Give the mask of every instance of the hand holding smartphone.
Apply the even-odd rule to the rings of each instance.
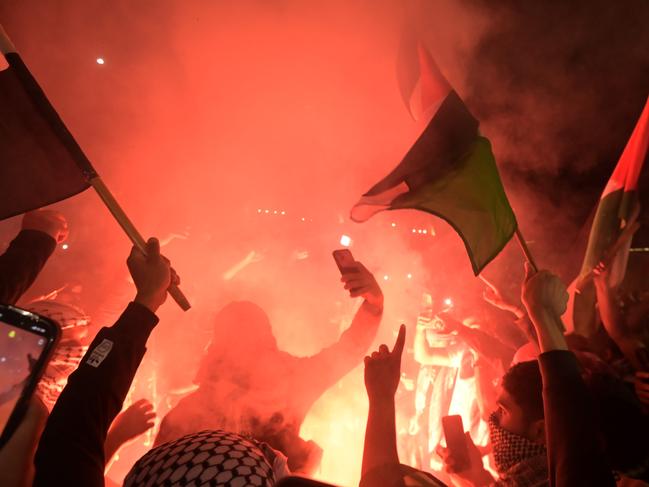
[[[450,456],[453,458],[456,471],[464,471],[471,467],[470,462],[467,441],[463,426],[462,417],[458,415],[442,416],[442,425],[444,432],[447,446]]]
[[[22,420],[29,405],[30,399],[47,364],[61,332],[58,324],[51,320],[21,309],[6,305],[0,305],[0,448],[7,442]]]
[[[355,260],[350,250],[348,249],[333,250],[333,257],[342,275],[343,274],[357,270],[357,265]]]

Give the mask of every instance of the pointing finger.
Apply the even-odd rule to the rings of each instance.
[[[392,356],[400,360],[401,358],[405,343],[406,332],[406,328],[403,323],[400,327],[399,331],[394,347],[392,351]]]

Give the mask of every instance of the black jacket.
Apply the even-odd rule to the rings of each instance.
[[[22,230],[10,244],[4,254],[0,255],[0,303],[13,305],[32,284],[53,252],[56,246],[55,240],[47,234],[36,230]]]
[[[134,377],[146,350],[146,341],[159,319],[148,308],[131,302],[116,323],[111,328],[103,328],[96,336],[76,371],[69,377],[68,382],[50,414],[39,444],[35,459],[36,472],[33,486],[78,486],[91,487],[104,485],[104,444],[109,427],[121,409]]]

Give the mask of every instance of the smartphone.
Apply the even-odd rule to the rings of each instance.
[[[350,250],[348,249],[342,249],[338,250],[333,250],[333,257],[341,273],[344,274],[350,272],[355,271],[357,267],[356,262]]]
[[[52,320],[12,306],[0,305],[0,448],[7,442],[22,420],[27,409],[32,395],[55,347],[61,333],[59,325]]]
[[[467,443],[461,415],[450,415],[442,417],[442,425],[445,436],[447,447],[450,453],[456,461],[456,467],[457,471],[462,471],[467,470],[470,466],[470,462]]]

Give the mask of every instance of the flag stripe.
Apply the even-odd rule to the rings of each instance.
[[[8,54],[9,68],[0,71],[0,162],[0,192],[2,199],[0,206],[0,219],[11,217],[61,200],[79,193],[89,187],[88,179],[81,171],[78,159],[73,158],[71,147],[61,140],[61,128],[71,137],[21,60],[17,54]],[[53,112],[59,127],[58,131],[53,130],[53,116],[48,112]],[[87,168],[93,169],[88,163]]]
[[[387,176],[368,191],[364,196],[374,196],[396,186],[405,181],[411,189],[432,178],[440,178],[453,169],[454,163],[467,153],[477,136],[478,123],[455,92],[451,91],[440,106],[437,112],[399,165]]]
[[[608,194],[614,191],[622,188],[626,191],[632,191],[637,189],[638,182],[641,170],[646,156],[649,143],[649,97],[648,97],[641,115],[628,141],[616,167],[603,192],[602,199]]]
[[[401,195],[409,191],[407,184],[403,182],[398,185],[383,192],[375,195],[366,195],[362,197],[356,205],[352,208],[350,218],[356,222],[363,222],[367,220],[375,214],[381,211],[388,209],[395,199]]]
[[[32,102],[34,107],[48,124],[54,133],[64,145],[87,179],[98,176],[89,160],[83,152],[81,148],[67,128],[62,120],[31,73],[25,65],[18,53],[12,52],[5,55],[11,70],[20,82],[22,87]]]
[[[478,137],[469,153],[457,165],[459,169],[441,180],[432,180],[415,190],[397,197],[389,209],[401,209],[412,208],[432,214],[443,219],[452,226],[462,239],[470,258],[473,270],[476,275],[497,256],[514,234],[517,227],[516,219],[506,196],[491,149],[491,145],[486,138]]]

